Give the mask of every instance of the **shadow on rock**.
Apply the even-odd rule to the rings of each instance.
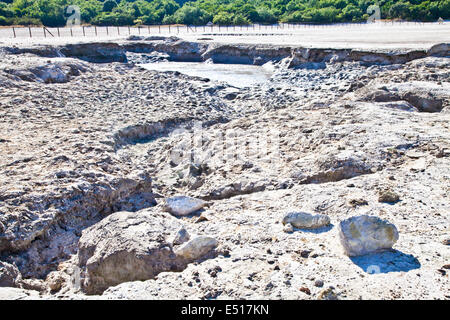
[[[328,224],[330,225],[320,227],[315,229],[297,228],[293,229],[296,231],[299,231],[307,233],[311,233],[318,234],[327,232],[331,230],[334,226],[333,224]]]
[[[391,250],[383,252],[365,255],[364,256],[352,257],[350,259],[353,263],[357,265],[367,273],[371,274],[378,273],[401,272],[407,272],[411,270],[417,269],[421,267],[420,263],[416,257],[410,254],[407,254],[397,250]]]

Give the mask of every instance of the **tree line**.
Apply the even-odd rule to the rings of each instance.
[[[429,0],[425,1],[417,0],[401,1],[385,0],[376,1],[370,0],[198,0],[194,1],[178,0],[26,0],[0,0],[0,25],[43,25],[51,27],[65,26],[68,15],[66,7],[73,4],[80,8],[81,23],[103,26],[170,24],[205,25],[209,22],[221,25],[243,25],[255,23],[266,24],[271,24],[279,22],[292,23],[321,23],[362,22],[367,20],[372,14],[377,12],[375,6],[379,6],[380,19],[399,19],[413,21],[435,21],[439,18],[450,19],[450,0]]]

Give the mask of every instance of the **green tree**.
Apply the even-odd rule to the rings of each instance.
[[[227,12],[219,12],[219,13],[215,15],[212,22],[215,24],[222,25],[229,25],[233,23],[231,15]]]
[[[103,7],[102,11],[105,12],[112,12],[114,8],[118,7],[117,6],[117,2],[113,0],[107,0],[103,3]]]
[[[404,19],[408,17],[409,15],[409,9],[410,5],[409,3],[401,2],[397,2],[392,5],[389,10],[389,16],[392,18],[400,18]]]
[[[212,14],[210,14],[204,10],[192,5],[185,4],[183,7],[176,11],[174,15],[174,19],[176,23],[182,24],[193,25],[200,25],[205,24],[213,18]]]
[[[271,10],[266,7],[258,7],[257,10],[258,16],[255,22],[270,24],[276,23],[277,21],[277,19],[275,15]]]

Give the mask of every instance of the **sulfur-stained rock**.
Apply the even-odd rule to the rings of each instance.
[[[290,212],[285,215],[282,220],[283,225],[290,224],[295,227],[298,228],[312,229],[322,227],[330,224],[330,218],[326,215],[321,214],[313,215],[308,213],[302,212]]]
[[[358,256],[377,252],[392,248],[399,236],[396,226],[375,216],[362,215],[360,216],[354,216],[339,223],[339,234],[341,243],[344,249],[345,254],[349,256]]]

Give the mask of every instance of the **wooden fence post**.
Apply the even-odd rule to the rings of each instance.
[[[44,33],[45,38],[46,36],[46,32],[49,33],[53,38],[54,36],[45,26],[43,27]]]
[[[15,29],[13,26],[12,28],[14,36],[15,39],[16,37]]]

